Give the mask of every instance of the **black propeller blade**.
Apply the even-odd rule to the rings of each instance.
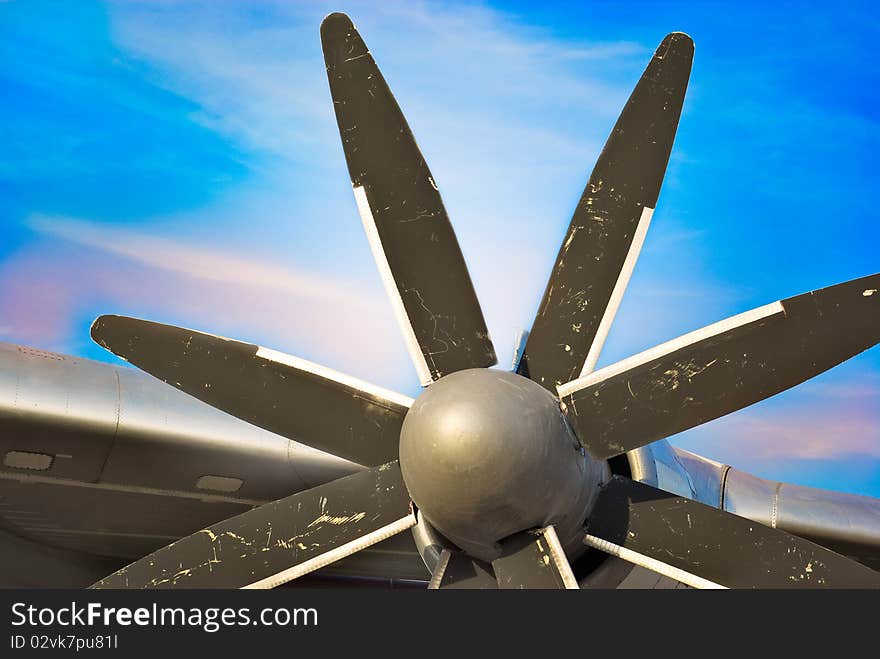
[[[501,556],[491,563],[500,589],[580,589],[553,526],[549,526],[537,531],[528,531],[520,533],[504,541]]]
[[[334,562],[413,526],[416,522],[397,461],[395,461],[366,471],[360,472],[258,507],[173,543],[97,582],[92,588],[272,588]]]
[[[634,267],[657,201],[676,131],[689,78],[694,49],[692,39],[683,33],[671,33],[659,46],[623,110],[601,154],[575,211],[532,326],[518,371],[554,392],[556,386],[593,370]]]
[[[381,464],[397,458],[400,429],[411,400],[402,396],[306,361],[257,346],[177,327],[127,317],[107,315],[97,318],[90,333],[97,343],[141,369],[210,405],[263,428],[307,445],[368,466]]]
[[[603,488],[589,521],[586,543],[698,587],[763,588],[847,588],[880,587],[880,573],[806,540],[723,511],[616,475]],[[665,573],[662,566],[670,566],[673,570]]]
[[[495,365],[495,352],[461,252],[434,181],[402,113],[368,49],[347,15],[336,13],[327,17],[320,28],[328,77],[342,141],[356,200],[375,258],[423,386],[444,375],[464,369]]]
[[[880,339],[880,275],[873,275],[783,300],[733,317],[661,345],[557,388],[573,426],[587,451],[595,458],[609,458],[693,427],[745,407],[794,386],[875,345]]]
[[[428,589],[498,589],[497,583],[491,567],[486,563],[470,557],[466,553],[455,550],[444,549],[441,553],[438,563],[428,585]]]

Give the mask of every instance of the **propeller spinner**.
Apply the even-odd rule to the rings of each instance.
[[[477,558],[490,562],[501,554],[500,541],[522,530],[553,525],[569,553],[582,551],[583,523],[598,493],[601,482],[607,479],[607,463],[595,460],[586,454],[561,410],[559,400],[540,385],[515,374],[486,369],[470,369],[442,378],[418,397],[404,420],[400,440],[400,461],[406,486],[423,516],[448,539]]]

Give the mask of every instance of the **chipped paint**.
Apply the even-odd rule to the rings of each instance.
[[[778,301],[729,318],[689,333],[599,370],[559,386],[557,390],[560,397],[568,396],[574,393],[621,374],[636,367],[659,359],[672,353],[712,337],[720,335],[733,329],[771,317],[784,314],[782,303]]]
[[[533,324],[531,334],[518,372],[539,382],[552,392],[556,386],[588,373],[594,369],[640,252],[660,190],[677,128],[691,68],[693,45],[690,39],[681,39],[669,47],[670,56],[663,61],[653,58],[646,68],[607,141],[580,198],[557,256],[553,270]],[[554,349],[562,344],[572,347],[560,353]]]
[[[496,363],[495,352],[463,258],[436,184],[394,97],[355,27],[344,30],[336,28],[321,31],[324,57],[340,135],[358,209],[372,251],[411,358],[423,387],[450,372],[471,368],[486,367]],[[342,24],[349,19],[335,16],[328,20]]]
[[[869,568],[806,540],[701,503],[615,475],[604,487],[589,520],[585,544],[694,587],[775,588],[790,586],[812,586],[824,583],[845,587],[874,585],[880,587],[880,575]]]
[[[346,516],[333,516],[326,514],[322,514],[307,526],[309,527],[325,523],[333,525],[342,525],[360,521],[366,516],[366,512],[360,512],[358,513]]]
[[[96,587],[117,587],[123,582],[130,587],[271,587],[321,567],[401,531],[415,524],[415,518],[398,466],[395,462],[349,476],[259,507],[186,537],[126,567],[98,583]]]

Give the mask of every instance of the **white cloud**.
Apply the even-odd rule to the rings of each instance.
[[[90,247],[117,255],[148,266],[207,281],[259,288],[308,297],[322,296],[336,302],[350,298],[353,292],[351,284],[343,284],[309,273],[297,272],[286,267],[253,260],[206,246],[185,244],[175,240],[121,227],[62,217],[32,216],[28,223],[33,230],[53,238]]]
[[[602,41],[591,37],[571,42],[485,6],[415,2],[342,3],[358,26],[404,110],[442,192],[502,362],[506,362],[518,330],[529,326],[571,213],[612,124],[656,44]],[[181,225],[221,227],[245,251],[257,233],[273,233],[273,245],[265,246],[269,259],[308,265],[315,273],[332,269],[352,278],[361,278],[374,295],[379,290],[352,201],[326,81],[318,31],[320,19],[340,4],[264,2],[256,12],[244,4],[123,2],[110,5],[114,37],[121,49],[142,63],[150,80],[195,102],[200,109],[194,118],[240,145],[254,171],[254,180],[224,195],[222,200],[186,217]],[[684,298],[702,295],[708,278],[694,276],[682,282],[653,281],[658,286],[681,291]],[[680,261],[699,271],[699,253],[691,248]],[[688,303],[679,300],[677,318],[688,318]],[[314,245],[320,239],[323,261],[314,260]],[[641,304],[639,318],[658,307]],[[630,79],[621,81],[621,71],[630,71]]]
[[[382,290],[376,294],[356,280],[315,275],[201,245],[121,227],[67,218],[33,217],[29,224],[42,237],[4,262],[0,268],[0,314],[5,320],[0,339],[66,352],[79,352],[88,338],[81,325],[83,314],[90,319],[101,313],[121,313],[185,326],[292,352],[367,380],[410,391],[416,379]]]
[[[337,8],[339,3],[263,3],[257,13],[248,4],[190,2],[167,4],[126,2],[111,4],[115,38],[124,50],[152,67],[152,81],[196,101],[203,110],[196,118],[246,145],[289,158],[303,145],[331,142],[337,147],[335,129],[325,121],[332,115],[318,36],[318,24],[322,16]],[[584,121],[593,116],[614,118],[629,90],[602,82],[601,67],[609,61],[645,62],[651,47],[628,42],[563,42],[491,9],[464,5],[440,5],[417,2],[389,2],[354,5],[351,14],[396,92],[420,109],[418,121],[427,123],[424,111],[436,108],[457,113],[464,130],[479,138],[487,125],[515,126],[517,113],[502,114],[506,102],[531,103],[544,110],[577,105]],[[537,137],[560,137],[558,132],[531,125]],[[570,144],[570,135],[563,135],[558,144]],[[466,130],[471,121],[476,130]]]

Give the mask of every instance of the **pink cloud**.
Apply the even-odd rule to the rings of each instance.
[[[880,389],[874,380],[848,368],[843,375],[830,373],[783,394],[778,399],[765,402],[709,423],[672,439],[673,443],[706,456],[747,470],[764,471],[776,463],[797,460],[823,461],[847,458],[880,459]]]
[[[74,352],[90,339],[84,334],[83,321],[101,313],[119,313],[173,323],[257,343],[302,356],[378,384],[411,390],[415,377],[387,301],[381,291],[359,282],[318,277],[203,247],[81,221],[40,218],[32,226],[45,236],[8,258],[0,267],[0,339],[63,352]]]

